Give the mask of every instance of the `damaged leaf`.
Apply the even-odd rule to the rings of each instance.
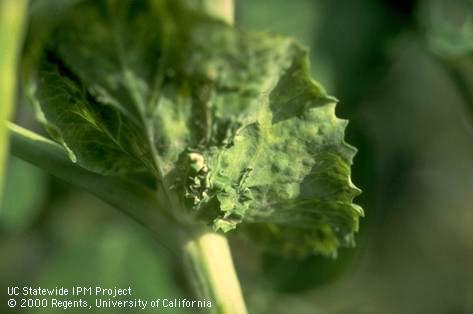
[[[28,91],[40,117],[54,139],[65,146],[79,165],[102,175],[127,175],[137,172],[146,172],[155,177],[176,217],[192,217],[224,232],[236,229],[262,244],[288,254],[335,254],[339,246],[351,246],[362,211],[352,200],[360,192],[350,181],[350,169],[356,150],[344,142],[344,133],[347,122],[335,116],[335,100],[310,78],[307,51],[291,39],[269,34],[241,32],[219,21],[185,8],[176,1],[110,0],[106,1],[79,1],[63,11],[48,32],[46,42],[39,53],[26,52],[26,56],[40,55],[34,73],[28,76]]]

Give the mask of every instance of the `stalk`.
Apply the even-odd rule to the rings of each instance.
[[[0,203],[2,198],[3,184],[5,173],[5,166],[7,157],[9,141],[8,140],[8,133],[6,127],[6,123],[13,111],[16,90],[18,58],[20,48],[23,40],[24,24],[26,16],[27,6],[27,0],[0,0]]]
[[[212,307],[211,312],[221,314],[243,314],[247,312],[243,297],[233,263],[230,248],[225,237],[210,231],[204,231],[195,234],[185,242],[183,249],[184,250],[185,262],[188,272],[192,279],[193,287],[197,293],[199,298],[212,301]]]
[[[186,4],[195,9],[206,12],[206,14],[210,15],[214,17],[222,20],[231,25],[234,24],[234,7],[233,0],[187,0]]]

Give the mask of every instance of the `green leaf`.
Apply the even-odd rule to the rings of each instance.
[[[174,1],[111,1],[84,1],[65,11],[51,31],[40,62],[29,88],[39,114],[55,139],[66,147],[82,166],[101,174],[124,174],[146,170],[159,180],[176,216],[185,221],[191,216],[225,232],[237,228],[261,243],[285,253],[313,253],[334,254],[339,246],[352,244],[362,210],[351,202],[359,192],[350,181],[350,167],[356,150],[344,142],[344,132],[347,122],[335,117],[335,100],[310,78],[306,51],[291,39],[267,34],[240,32],[222,22],[186,9]]]
[[[52,136],[67,148],[73,161],[78,160],[80,164],[92,171],[106,174],[123,173],[142,170],[146,165],[152,170],[152,160],[146,138],[142,130],[112,107],[101,104],[90,96],[79,83],[62,73],[60,65],[45,62],[40,67],[41,77],[37,82],[35,95],[37,108],[41,108],[41,113]]]
[[[241,222],[246,222],[246,227],[254,238],[272,246],[283,252],[303,254],[309,250],[331,255],[339,245],[352,245],[352,233],[358,229],[358,217],[363,214],[360,208],[352,204],[353,197],[359,192],[350,182],[350,166],[355,150],[343,141],[346,122],[335,117],[335,99],[330,97],[308,77],[307,55],[296,45],[291,42],[281,56],[285,67],[272,75],[276,86],[269,86],[267,91],[263,91],[251,115],[245,116],[240,128],[231,139],[231,143],[219,148],[214,147],[202,153],[207,161],[204,181],[198,173],[199,182],[205,181],[206,189],[201,191],[201,202],[198,195],[192,194],[198,209],[205,212],[212,211],[213,200],[217,200],[220,211],[214,222],[214,228],[226,231],[233,229]],[[282,56],[287,56],[289,63],[285,63]],[[195,186],[191,193],[199,189]],[[264,73],[266,78],[271,77]]]

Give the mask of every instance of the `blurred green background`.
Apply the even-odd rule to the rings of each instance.
[[[235,235],[231,237],[234,259],[251,313],[274,313],[387,314],[394,313],[473,314],[473,105],[468,95],[473,89],[473,0],[442,1],[384,0],[331,1],[327,0],[237,0],[236,5],[236,25],[240,29],[276,32],[295,37],[311,49],[312,69],[315,78],[340,100],[337,110],[338,116],[351,120],[346,134],[348,141],[359,149],[353,169],[353,181],[365,192],[355,201],[364,207],[367,216],[362,221],[356,249],[343,249],[336,260],[316,256],[301,260],[282,258],[260,251]],[[76,285],[133,286],[135,296],[143,298],[189,296],[189,291],[176,267],[174,257],[162,242],[153,238],[144,230],[93,196],[78,190],[15,158],[10,158],[4,199],[0,212],[0,291],[6,292],[7,286],[16,285],[55,287]],[[40,132],[29,107],[20,105],[15,115],[18,123]],[[8,313],[6,293],[0,293],[0,313]],[[28,313],[56,313],[49,309],[24,311]],[[182,309],[168,313],[186,313]]]

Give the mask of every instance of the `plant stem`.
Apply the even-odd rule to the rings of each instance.
[[[0,0],[0,203],[2,198],[3,184],[5,172],[5,167],[9,142],[6,124],[12,113],[15,101],[18,59],[19,51],[23,41],[23,35],[27,6],[27,0]]]
[[[194,289],[199,293],[198,297],[212,301],[212,313],[225,314],[243,314],[247,312],[237,276],[234,267],[228,242],[224,236],[208,231],[194,234],[184,245],[185,262],[189,272],[193,279],[193,283]]]
[[[207,14],[222,20],[226,22],[231,25],[234,23],[234,9],[233,0],[187,0],[187,4],[192,7],[198,10],[203,11]]]

